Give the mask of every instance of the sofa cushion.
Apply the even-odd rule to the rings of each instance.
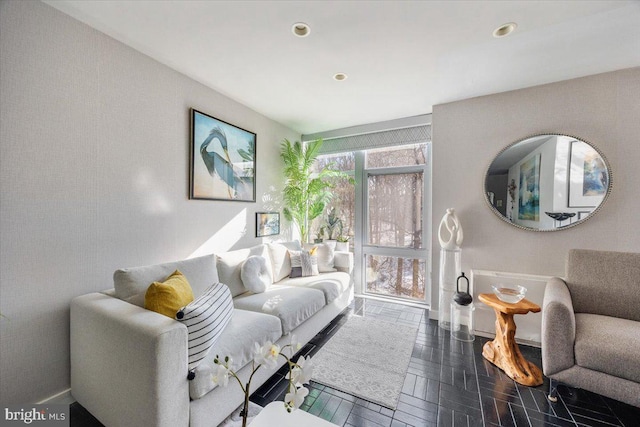
[[[268,259],[269,255],[266,245],[262,244],[250,248],[242,249],[218,254],[217,259],[217,268],[219,276],[219,281],[226,284],[230,289],[233,297],[247,292],[247,289],[244,285],[241,278],[241,268],[244,261],[250,256],[261,256]]]
[[[263,257],[259,256],[249,256],[243,263],[241,267],[241,279],[244,285],[250,292],[257,293],[263,293],[272,283],[271,270],[270,261]]]
[[[232,358],[234,368],[238,370],[253,359],[254,342],[264,345],[267,341],[276,342],[282,335],[281,322],[277,317],[261,313],[235,309],[232,317],[219,339],[199,365],[195,369],[195,378],[189,382],[190,394],[191,399],[199,399],[217,386],[212,379],[212,375],[216,367],[214,360],[216,356],[223,358],[227,356]],[[235,383],[228,387],[238,387]]]
[[[282,324],[282,334],[284,335],[290,332],[322,308],[325,304],[325,298],[323,292],[315,289],[300,287],[294,287],[279,285],[272,285],[266,292],[258,294],[252,294],[248,293],[234,298],[234,304],[236,308],[273,315],[278,317]]]
[[[575,353],[576,364],[580,366],[636,382],[640,382],[640,369],[636,369],[640,364],[640,322],[595,314],[575,313],[576,322]]]
[[[275,242],[267,244],[272,265],[272,277],[274,283],[278,282],[289,276],[291,272],[291,263],[288,250],[301,250],[301,245],[297,240],[292,242]]]
[[[347,290],[350,284],[350,275],[344,272],[334,272],[332,273],[325,273],[315,276],[292,278],[282,282],[282,285],[291,286],[297,286],[311,288],[320,290],[324,293],[326,302],[328,304],[332,302],[346,290]]]
[[[219,281],[216,267],[215,256],[211,254],[201,257],[161,264],[129,268],[116,270],[113,276],[114,280],[115,296],[119,298],[144,308],[144,296],[149,285],[154,282],[163,280],[176,270],[180,270],[189,282],[195,296],[201,295],[208,286]]]
[[[233,304],[229,288],[225,284],[217,283],[210,286],[202,295],[186,306],[182,308],[175,314],[175,318],[186,325],[188,330],[188,369],[191,370],[198,366],[207,355],[212,346],[217,342],[232,317],[233,311]]]
[[[192,289],[187,279],[178,269],[162,282],[153,282],[148,288],[145,294],[144,304],[144,308],[167,316],[173,319],[179,309],[185,306],[194,300]]]
[[[293,278],[296,277],[300,277],[315,276],[319,274],[318,267],[318,259],[316,253],[318,247],[315,247],[310,250],[292,251],[288,251],[291,259],[291,272],[289,277]]]

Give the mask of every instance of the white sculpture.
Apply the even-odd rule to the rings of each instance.
[[[453,208],[448,208],[441,221],[438,232],[439,243],[440,243],[442,249],[451,250],[460,249],[463,239],[463,230],[460,222]],[[448,236],[443,235],[445,228]]]

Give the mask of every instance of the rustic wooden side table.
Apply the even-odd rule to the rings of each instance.
[[[494,340],[486,343],[483,348],[483,357],[501,369],[511,378],[520,384],[527,386],[537,386],[543,384],[543,379],[541,371],[538,367],[523,357],[515,340],[516,326],[514,319],[514,314],[526,314],[530,312],[540,312],[542,308],[526,299],[514,304],[503,302],[494,294],[479,294],[479,300],[494,309],[496,316],[496,336]]]

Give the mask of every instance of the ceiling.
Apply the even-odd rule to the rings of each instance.
[[[640,65],[640,1],[255,1],[86,1],[44,0],[49,4],[170,67],[303,134],[431,113],[433,105]],[[517,22],[518,28],[506,38],[493,38],[492,30],[508,22]],[[304,38],[295,37],[291,30],[293,24],[302,21],[311,27],[311,34]],[[347,73],[348,79],[336,82],[332,77],[338,72]]]

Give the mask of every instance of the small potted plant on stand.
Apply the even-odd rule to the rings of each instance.
[[[342,232],[342,228],[343,228],[341,220],[336,213],[335,207],[333,207],[328,211],[327,219],[326,223],[324,227],[327,233],[327,237],[326,241],[335,241],[338,236],[334,237],[334,231],[337,231],[336,235],[340,235]]]
[[[346,235],[341,235],[337,237],[336,249],[335,247],[335,251],[348,252],[349,250],[349,242],[350,236]]]
[[[315,240],[314,238],[314,243],[322,243],[324,234],[325,234],[325,228],[326,227],[322,226],[317,229]]]

